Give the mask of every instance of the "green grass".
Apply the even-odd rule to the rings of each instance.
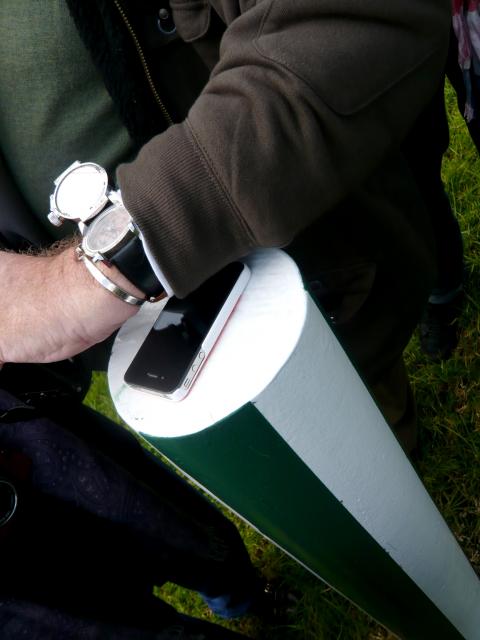
[[[480,164],[461,117],[457,111],[452,91],[447,88],[447,100],[450,116],[451,145],[444,162],[444,180],[464,236],[466,261],[469,277],[467,286],[468,304],[461,321],[462,335],[458,350],[450,360],[441,364],[432,364],[419,353],[417,338],[413,338],[406,354],[407,364],[419,406],[420,445],[421,457],[417,465],[419,473],[431,495],[476,570],[480,570],[480,498],[478,492],[480,484],[480,345],[479,316],[480,296],[477,285],[480,273]],[[255,618],[247,618],[235,623],[226,623],[213,617],[195,594],[171,585],[164,586],[158,593],[182,612],[212,620],[255,638],[297,640],[386,640],[394,637],[350,603],[315,578],[242,522],[233,518],[240,529],[255,565],[269,578],[277,578],[300,595],[299,602],[288,626],[281,628],[265,628]],[[115,418],[102,375],[97,375],[88,396],[88,402],[103,413]]]

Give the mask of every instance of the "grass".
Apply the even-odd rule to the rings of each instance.
[[[480,572],[480,497],[477,490],[480,485],[480,343],[479,318],[480,294],[476,285],[480,274],[480,162],[456,107],[453,92],[447,87],[447,103],[450,116],[451,146],[445,157],[443,178],[464,235],[466,265],[469,276],[467,287],[468,304],[461,321],[461,339],[458,350],[449,361],[439,364],[430,363],[419,351],[417,338],[413,338],[407,351],[406,358],[419,408],[421,458],[417,466],[421,478],[475,569]],[[242,522],[234,518],[255,564],[268,578],[277,578],[301,595],[290,624],[282,628],[264,628],[256,618],[247,618],[234,623],[226,623],[213,617],[195,594],[169,584],[159,589],[159,594],[182,612],[211,620],[242,632],[251,637],[267,640],[390,640],[395,637],[342,597],[315,578]],[[109,399],[103,376],[97,374],[87,398],[88,404],[117,420]]]

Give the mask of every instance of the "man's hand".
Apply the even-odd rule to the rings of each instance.
[[[121,301],[97,283],[88,272],[83,263],[78,261],[73,247],[69,247],[57,255],[47,256],[37,256],[0,252],[0,296],[2,301],[0,309],[0,362],[50,362],[70,357],[105,339],[139,309]],[[142,293],[130,283],[115,269],[101,266],[110,279],[133,295],[142,297]]]

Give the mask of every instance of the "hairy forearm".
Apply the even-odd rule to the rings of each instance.
[[[68,246],[49,255],[37,256],[0,252],[0,293],[2,300],[0,315],[0,362],[49,362],[70,357],[107,337],[136,312],[136,308],[121,301],[100,286],[76,258],[73,246]],[[115,269],[102,268],[115,283],[137,296],[142,294]]]

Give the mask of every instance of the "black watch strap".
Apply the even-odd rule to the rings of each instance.
[[[155,274],[148,260],[144,250],[142,242],[139,236],[135,235],[111,257],[109,257],[109,261],[116,266],[123,275],[133,284],[149,297],[157,297],[163,293],[164,289]]]

